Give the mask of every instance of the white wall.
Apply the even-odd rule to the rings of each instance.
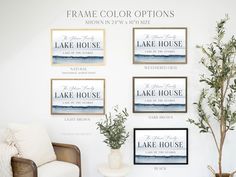
[[[117,1],[103,0],[98,1],[86,0],[56,0],[34,1],[26,0],[16,1],[10,0],[6,1],[0,0],[0,82],[0,127],[4,127],[10,122],[41,122],[46,125],[53,141],[78,144],[82,152],[83,176],[88,177],[102,177],[97,171],[97,165],[106,161],[109,150],[102,141],[103,138],[96,129],[95,123],[104,116],[50,116],[50,78],[87,78],[102,77],[106,78],[106,107],[109,111],[113,105],[117,104],[127,107],[131,115],[127,123],[127,128],[131,133],[129,140],[122,149],[125,162],[132,165],[133,153],[133,145],[132,128],[137,127],[189,127],[189,165],[183,166],[163,166],[167,169],[155,168],[160,166],[133,166],[130,177],[152,177],[156,176],[169,177],[177,176],[186,177],[206,177],[211,175],[206,167],[208,163],[216,167],[216,152],[210,135],[203,135],[198,133],[198,129],[185,122],[188,117],[196,118],[196,112],[192,104],[197,98],[200,88],[198,80],[199,74],[203,70],[198,63],[201,55],[194,45],[208,42],[212,39],[215,28],[215,21],[223,17],[226,12],[232,17],[227,29],[229,33],[235,34],[236,22],[235,0],[224,0],[180,0],[176,1],[166,0],[147,0],[143,1],[131,0],[121,0]],[[133,25],[85,25],[83,20],[78,19],[72,20],[66,18],[66,9],[131,9],[173,9],[175,13],[175,18],[163,18],[151,19],[150,27],[177,27],[186,26],[188,30],[188,65],[178,65],[176,69],[145,69],[143,65],[132,65],[132,27],[138,27]],[[97,67],[85,67],[87,74],[66,74],[72,67],[56,67],[50,65],[50,28],[106,28],[106,49],[107,65]],[[132,76],[188,76],[188,113],[182,114],[132,114]],[[230,171],[236,168],[236,157],[235,153],[236,145],[236,133],[232,132],[226,142],[224,165],[225,171]],[[152,115],[157,116],[161,115],[171,117],[151,119]]]

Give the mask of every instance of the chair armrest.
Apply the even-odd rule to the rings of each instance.
[[[78,166],[80,170],[80,177],[81,177],[81,170],[82,172],[81,165],[81,155],[80,150],[77,146],[68,144],[54,143],[52,143],[57,159],[57,160],[72,163]]]
[[[11,164],[13,173],[13,177],[35,177],[39,176],[37,174],[37,167],[35,163],[31,160],[22,158],[14,157],[12,157],[11,160]]]

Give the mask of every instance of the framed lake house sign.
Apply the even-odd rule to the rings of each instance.
[[[51,114],[105,114],[105,79],[51,79]]]
[[[105,56],[105,30],[101,29],[51,29],[51,50],[52,64],[55,65],[103,65]]]
[[[187,113],[187,77],[133,77],[133,112],[136,113]]]
[[[188,128],[134,128],[134,164],[139,165],[154,165],[158,164],[163,165],[183,165],[188,164]]]
[[[183,27],[178,28],[133,28],[133,63],[136,64],[187,64],[187,28]]]

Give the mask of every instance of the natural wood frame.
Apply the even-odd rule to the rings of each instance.
[[[54,28],[50,30],[50,51],[51,65],[54,66],[104,66],[106,63],[106,40],[105,42],[106,38],[106,33],[105,29],[91,29],[93,28],[89,29],[88,28],[84,29],[72,29],[58,28]],[[103,33],[103,55],[104,59],[103,57],[103,62],[101,63],[82,63],[66,64],[54,64],[53,61],[53,31],[102,31]]]

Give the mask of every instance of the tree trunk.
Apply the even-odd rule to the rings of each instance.
[[[222,145],[220,145],[219,159],[218,162],[219,173],[219,177],[222,177]]]

